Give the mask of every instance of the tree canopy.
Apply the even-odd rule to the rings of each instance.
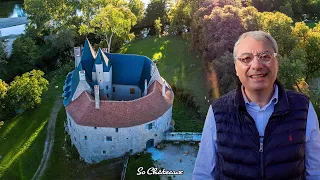
[[[0,43],[0,79],[2,74],[3,75],[6,74],[6,70],[5,66],[7,63],[7,59],[6,57],[7,55],[5,51],[4,46],[1,40]]]
[[[146,9],[145,16],[145,17],[142,22],[144,26],[153,26],[154,23],[157,18],[158,20],[159,16],[162,20],[162,24],[164,24],[166,22],[167,18],[167,11],[168,1],[166,0],[151,0],[151,1],[148,5]]]
[[[140,0],[129,0],[129,1],[128,5],[132,13],[135,14],[135,15],[137,19],[137,23],[139,23],[144,17],[144,3]]]
[[[21,76],[16,76],[12,82],[10,84],[7,95],[10,100],[10,104],[15,106],[13,107],[17,108],[21,108],[23,110],[31,109],[35,107],[37,105],[41,103],[41,97],[44,91],[45,92],[48,88],[48,81],[43,77],[44,73],[42,71],[38,70],[33,70],[30,72],[25,73]]]
[[[8,63],[8,66],[11,72],[8,76],[12,77],[12,78],[17,74],[21,74],[27,71],[29,71],[33,69],[39,61],[39,47],[33,39],[29,37],[25,36],[21,36],[14,41],[12,47],[12,54]]]
[[[191,26],[192,16],[192,8],[192,1],[190,0],[180,0],[172,7],[168,13],[168,16],[170,24],[171,31],[176,33],[180,34],[183,32],[184,28],[190,27]]]

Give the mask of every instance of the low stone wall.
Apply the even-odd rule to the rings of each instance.
[[[164,140],[169,141],[200,141],[202,136],[202,133],[186,132],[173,132],[169,133],[164,133]]]

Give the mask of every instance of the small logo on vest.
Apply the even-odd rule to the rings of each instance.
[[[292,135],[289,136],[289,141],[292,142]]]

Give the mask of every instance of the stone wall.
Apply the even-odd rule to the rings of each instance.
[[[103,160],[108,159],[114,158],[122,156],[127,152],[135,153],[142,152],[146,147],[147,140],[154,139],[154,146],[161,142],[164,138],[164,133],[169,129],[172,116],[172,106],[165,114],[157,119],[144,124],[132,127],[122,128],[94,127],[85,126],[81,126],[75,123],[67,112],[67,124],[71,140],[78,150],[80,155],[86,162],[91,163],[95,163]],[[152,123],[152,129],[148,129],[150,128],[150,123]],[[106,119],[107,122],[107,116]]]

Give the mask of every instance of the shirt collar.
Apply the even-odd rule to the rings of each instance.
[[[274,104],[277,104],[278,102],[278,96],[279,90],[278,92],[278,87],[275,83],[274,86],[274,93],[268,104],[273,101],[274,101]],[[246,95],[244,91],[244,87],[245,86],[241,85],[241,90],[242,94],[245,104],[250,104],[249,100],[248,100]]]

